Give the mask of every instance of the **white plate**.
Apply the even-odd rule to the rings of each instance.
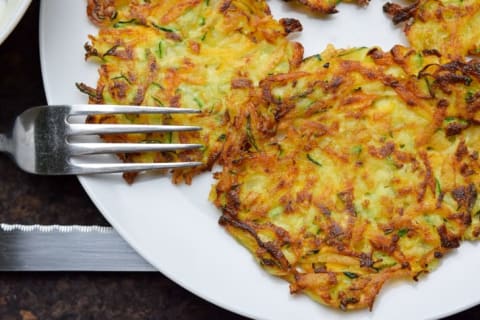
[[[0,44],[6,39],[20,21],[31,2],[31,0],[0,0]]]
[[[398,281],[387,285],[381,292],[376,301],[372,312],[367,311],[347,313],[334,311],[318,304],[303,296],[293,296],[289,294],[288,284],[267,274],[254,261],[248,252],[234,241],[218,224],[219,212],[206,200],[213,179],[207,174],[196,179],[192,186],[173,186],[167,178],[142,178],[132,186],[127,185],[118,175],[83,177],[80,181],[91,198],[108,220],[135,249],[164,274],[183,287],[211,302],[234,312],[258,319],[391,319],[416,319],[437,318],[457,312],[480,302],[478,269],[480,270],[479,245],[464,243],[462,248],[444,258],[439,269],[424,278],[418,283]],[[41,2],[40,47],[42,68],[47,99],[50,104],[85,103],[87,98],[75,88],[75,81],[95,85],[97,76],[95,64],[84,62],[83,46],[87,39],[87,34],[96,34],[96,29],[88,22],[85,12],[86,0],[50,0]],[[384,0],[374,0],[368,8],[359,8],[353,5],[338,5],[340,13],[325,19],[319,19],[300,11],[287,12],[291,7],[282,0],[270,0],[269,4],[275,17],[295,17],[301,20],[306,30],[295,38],[304,44],[307,54],[320,52],[329,42],[339,47],[380,45],[387,50],[394,44],[404,41],[400,29],[394,27],[381,10]]]

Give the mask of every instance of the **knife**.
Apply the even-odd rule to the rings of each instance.
[[[132,271],[151,272],[157,270],[133,250],[129,244],[111,227],[98,226],[60,225],[34,225],[0,224],[0,271],[98,271],[127,272]]]

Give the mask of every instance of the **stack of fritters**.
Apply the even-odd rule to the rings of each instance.
[[[407,21],[406,31],[413,48],[396,46],[387,52],[377,48],[329,49],[304,60],[302,46],[287,39],[288,33],[302,29],[297,20],[274,20],[265,1],[243,0],[137,1],[89,0],[89,18],[101,28],[86,46],[88,58],[100,62],[100,77],[96,88],[78,84],[94,103],[127,104],[197,108],[203,112],[194,116],[98,116],[89,118],[88,122],[194,124],[204,128],[197,133],[116,135],[103,137],[111,141],[202,143],[206,147],[199,151],[120,155],[124,161],[200,160],[205,166],[174,171],[174,182],[190,182],[195,173],[210,170],[215,163],[223,165],[222,171],[214,174],[219,183],[211,190],[210,199],[221,211],[220,224],[249,250],[267,271],[288,281],[292,293],[305,293],[321,303],[344,310],[371,307],[382,285],[390,279],[404,277],[415,279],[434,268],[445,253],[459,246],[461,241],[478,239],[480,235],[480,205],[477,194],[480,183],[479,147],[480,143],[480,62],[463,57],[478,52],[479,5],[474,0],[446,1],[421,0],[408,7],[388,3],[384,8],[397,23]],[[311,7],[334,8],[335,3],[310,1]]]

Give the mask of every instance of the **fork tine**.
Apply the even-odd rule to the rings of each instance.
[[[148,143],[86,143],[79,142],[75,143],[69,143],[70,151],[72,156],[89,155],[93,154],[114,153],[125,153],[148,152],[150,151],[155,152],[161,152],[179,150],[188,150],[200,148],[204,146],[200,144],[192,144]]]
[[[186,168],[198,166],[202,164],[201,162],[173,162],[169,163],[119,163],[91,164],[87,163],[71,164],[73,168],[73,174],[80,174],[78,175],[87,174],[110,173],[142,171],[164,169],[173,169]]]
[[[202,128],[198,126],[176,125],[145,125],[123,124],[70,124],[67,135],[79,135],[102,134],[136,133],[164,132],[191,131],[198,131],[202,129]]]
[[[168,107],[146,106],[117,105],[116,105],[75,104],[71,106],[70,116],[77,115],[84,115],[107,114],[123,114],[136,113],[141,114],[145,113],[154,114],[172,114],[179,113],[183,114],[188,113],[200,113],[201,111],[197,109]]]

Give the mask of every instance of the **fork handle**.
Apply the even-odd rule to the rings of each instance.
[[[0,152],[4,152],[11,153],[11,146],[10,139],[4,134],[0,134]]]

